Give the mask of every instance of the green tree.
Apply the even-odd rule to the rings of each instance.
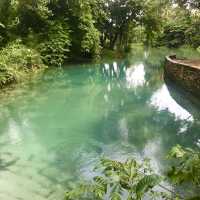
[[[63,64],[66,59],[67,59],[69,50],[71,43],[70,35],[70,31],[66,22],[64,20],[63,22],[59,21],[52,21],[54,22],[49,22],[49,29],[47,33],[48,34],[43,34],[42,39],[43,42],[39,45],[39,52],[40,52],[44,62],[49,65],[60,66]]]
[[[141,22],[144,28],[145,32],[144,31],[146,39],[145,42],[148,46],[152,46],[154,43],[154,42],[161,33],[162,23],[163,23],[161,14],[166,3],[165,1],[152,0],[154,1],[146,1],[144,4],[144,11],[143,16],[141,20]]]
[[[200,9],[200,1],[198,0],[175,0],[176,4],[177,2],[179,6],[186,8],[195,8]]]
[[[123,47],[123,41],[128,40],[127,35],[128,37],[127,33],[132,26],[129,25],[131,24],[135,24],[135,26],[141,17],[142,13],[142,7],[143,1],[135,0],[118,0],[114,1],[110,0],[106,2],[107,15],[108,17],[106,21],[103,29],[104,41],[108,40],[109,44],[109,48],[113,50],[116,46],[117,41],[121,47],[122,45]]]
[[[94,18],[92,14],[92,6],[94,2],[91,0],[72,0],[70,1],[69,2],[69,6],[70,10],[69,15],[72,17],[68,17],[69,21],[69,24],[71,28],[72,32],[71,37],[72,35],[72,47],[71,49],[73,54],[83,55],[87,57],[91,57],[96,54],[100,53],[100,33],[95,26],[95,22]]]

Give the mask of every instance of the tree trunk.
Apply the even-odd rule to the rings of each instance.
[[[110,40],[110,49],[114,50],[116,43],[116,42],[118,38],[118,33],[116,33],[114,37],[112,37],[114,38]]]

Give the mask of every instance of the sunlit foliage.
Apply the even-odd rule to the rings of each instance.
[[[128,200],[135,199],[141,199],[147,194],[153,198],[157,196],[163,196],[168,197],[168,195],[157,191],[153,188],[160,183],[163,179],[158,175],[154,174],[149,166],[149,162],[147,160],[142,163],[140,163],[133,159],[130,159],[124,162],[115,161],[103,158],[100,163],[100,166],[97,167],[102,175],[100,176],[95,176],[92,181],[91,181],[86,184],[80,184],[70,191],[66,193],[66,200],[85,199],[90,200],[88,199],[93,199],[102,200],[106,197],[111,200],[115,200],[128,199]]]
[[[168,158],[172,159],[175,161],[173,165],[170,170],[169,169],[168,175],[174,183],[178,184],[187,183],[191,183],[197,186],[198,187],[200,187],[200,152],[189,148],[184,148],[179,145],[177,145],[171,150],[168,156]]]
[[[6,84],[10,83],[14,81],[18,81],[21,77],[29,71],[41,68],[45,67],[44,66],[40,56],[38,52],[32,49],[30,49],[23,45],[21,41],[17,40],[13,42],[8,44],[4,49],[0,51],[0,87],[1,87],[5,84]]]
[[[63,22],[63,23],[55,21],[54,23],[53,21],[47,33],[43,35],[43,41],[39,46],[39,51],[41,54],[43,60],[46,64],[51,65],[59,66],[62,65],[67,58],[67,53],[69,52],[70,44],[71,46],[70,33],[67,24]]]

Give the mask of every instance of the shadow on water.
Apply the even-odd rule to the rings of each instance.
[[[176,84],[172,81],[166,77],[164,77],[165,82],[168,89],[170,93],[170,94],[175,101],[184,108],[190,113],[191,113],[193,117],[197,120],[200,120],[200,99],[194,96],[190,93],[186,91],[181,87]]]

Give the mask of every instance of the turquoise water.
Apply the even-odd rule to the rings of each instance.
[[[24,200],[61,199],[67,184],[81,177],[92,177],[92,168],[100,156],[104,155],[111,158],[123,160],[129,157],[135,157],[139,159],[150,157],[157,172],[162,172],[166,163],[165,156],[171,147],[178,143],[188,147],[200,145],[200,138],[199,134],[200,126],[200,105],[186,94],[169,83],[165,83],[163,77],[164,55],[169,54],[168,50],[160,49],[148,51],[143,49],[136,49],[125,59],[103,61],[99,64],[72,64],[61,69],[49,69],[44,74],[32,79],[26,83],[15,86],[2,92],[0,100],[0,199],[12,200],[17,199]],[[180,50],[177,54],[192,57],[198,57],[198,54],[190,50]]]

